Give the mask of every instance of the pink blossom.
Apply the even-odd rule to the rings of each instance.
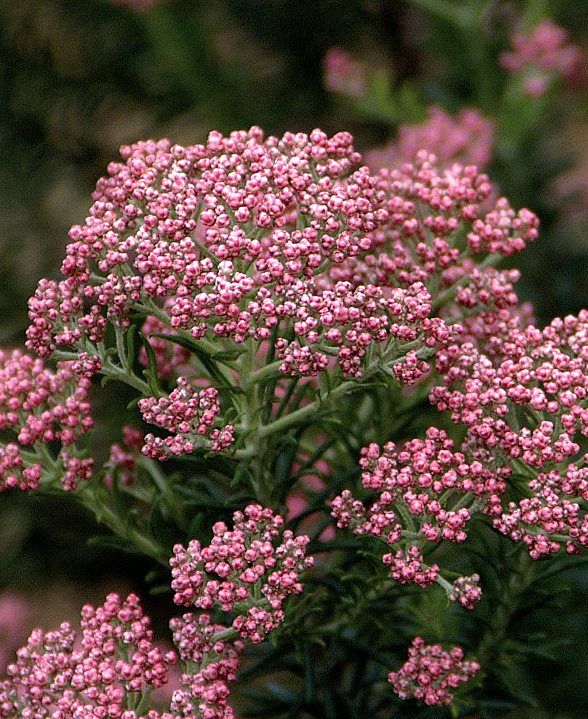
[[[26,638],[26,628],[29,617],[30,609],[25,598],[13,592],[5,591],[0,596],[0,676],[4,676],[9,658],[13,651],[17,649],[21,641]]]
[[[147,689],[162,687],[167,681],[167,667],[178,659],[174,652],[164,652],[153,645],[149,619],[144,616],[137,597],[132,594],[123,602],[117,594],[110,594],[102,607],[84,606],[81,613],[81,640],[76,644],[76,633],[69,623],[63,622],[58,630],[46,633],[39,629],[33,631],[26,646],[17,652],[17,660],[7,668],[8,679],[0,683],[0,702],[6,715],[43,717],[56,712],[65,719],[85,715],[120,717],[125,708],[131,708]]]
[[[416,637],[413,641],[412,646],[409,650],[409,659],[398,672],[390,672],[388,679],[396,693],[403,699],[413,697],[422,701],[429,705],[448,705],[452,703],[454,696],[450,689],[454,689],[476,676],[481,666],[475,661],[463,661],[463,652],[460,647],[455,647],[449,652],[444,651],[439,645],[426,645],[422,638]]]
[[[76,445],[93,427],[89,400],[90,380],[85,376],[76,374],[77,362],[59,362],[55,373],[45,367],[42,360],[16,350],[9,354],[0,351],[0,428],[14,434],[14,440],[0,446],[0,489],[17,488],[24,490],[37,488],[42,481],[60,481],[64,490],[71,490],[92,474],[93,462]],[[60,444],[58,461],[54,472],[47,468],[43,473],[42,454],[54,441]],[[32,453],[38,447],[39,455]]]
[[[511,39],[512,49],[503,53],[500,57],[501,66],[508,72],[522,77],[524,90],[529,97],[536,97],[542,95],[548,90],[556,77],[572,81],[578,74],[582,58],[581,50],[576,46],[568,42],[568,33],[550,18],[545,18],[528,33],[516,32]]]
[[[338,47],[332,47],[327,52],[323,60],[323,70],[325,86],[328,91],[340,94],[355,99],[362,99],[368,91],[368,70],[365,64],[358,60],[350,53]]]
[[[454,118],[438,105],[428,107],[426,120],[419,124],[399,126],[396,138],[383,147],[369,151],[365,156],[366,164],[375,169],[398,167],[407,162],[414,162],[419,151],[426,150],[435,156],[440,166],[449,168],[455,163],[466,165],[474,165],[481,169],[487,166],[491,162],[494,139],[494,122],[484,117],[474,108],[463,108]]]
[[[250,505],[242,512],[234,512],[234,529],[230,531],[223,522],[217,522],[213,528],[214,538],[209,546],[203,548],[198,540],[193,540],[186,548],[176,544],[170,563],[172,567],[172,588],[175,592],[174,602],[207,610],[218,604],[226,612],[238,612],[232,625],[242,637],[257,642],[262,641],[266,634],[277,627],[284,617],[282,604],[287,595],[298,594],[302,591],[299,574],[312,565],[312,557],[306,557],[306,548],[310,539],[304,535],[295,537],[289,529],[282,532],[283,518],[258,505]],[[262,600],[253,600],[256,592],[260,593]],[[275,546],[274,542],[281,534],[281,544]]]

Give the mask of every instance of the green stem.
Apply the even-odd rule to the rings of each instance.
[[[121,538],[129,540],[132,545],[143,554],[150,557],[165,567],[169,567],[169,557],[153,539],[144,534],[131,522],[127,519],[123,519],[101,498],[97,494],[91,485],[87,484],[81,486],[77,493],[77,497],[81,504],[92,512],[98,521],[106,526]]]

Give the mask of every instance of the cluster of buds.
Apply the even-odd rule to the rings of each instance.
[[[134,719],[137,715],[134,710],[151,690],[162,686],[168,681],[168,666],[178,661],[175,652],[164,652],[153,644],[149,618],[144,615],[136,595],[131,595],[123,602],[117,594],[110,594],[103,606],[96,609],[89,605],[84,606],[81,613],[81,639],[76,642],[76,633],[70,624],[65,621],[57,631],[45,633],[39,629],[33,631],[26,646],[17,651],[17,662],[7,667],[8,680],[0,682],[0,717],[26,716],[35,719],[58,717],[65,719],[84,716],[118,719]]]
[[[471,610],[482,596],[482,591],[478,584],[480,577],[476,572],[470,576],[462,576],[457,578],[453,583],[453,589],[448,593],[448,598],[451,602],[458,603],[466,609]]]
[[[284,617],[282,604],[287,595],[298,594],[303,590],[298,575],[312,564],[312,557],[306,557],[306,548],[310,539],[305,535],[294,537],[290,530],[282,531],[283,518],[258,505],[248,505],[243,512],[234,512],[234,528],[230,531],[223,522],[217,522],[213,527],[214,536],[209,546],[203,548],[198,540],[192,540],[187,549],[180,545],[174,546],[174,556],[170,561],[172,568],[172,587],[175,591],[174,602],[207,610],[217,604],[226,612],[235,612],[239,615],[231,623],[242,638],[248,638],[255,642],[261,642],[267,633],[277,627]],[[281,543],[275,548],[273,542],[281,533]]]
[[[397,449],[393,443],[387,443],[382,450],[374,443],[361,450],[362,483],[365,489],[378,494],[378,498],[367,511],[361,502],[352,500],[350,493],[333,501],[333,513],[340,527],[352,526],[355,534],[371,533],[378,537],[382,534],[383,517],[387,515],[387,526],[392,526],[393,531],[387,538],[388,543],[395,544],[401,534],[394,511],[383,514],[383,508],[394,509],[395,504],[403,504],[402,517],[411,517],[411,524],[401,528],[413,532],[421,532],[428,541],[435,542],[445,539],[455,542],[465,542],[469,511],[461,502],[465,499],[490,515],[496,514],[496,506],[500,507],[500,498],[506,489],[506,481],[512,471],[507,467],[494,466],[478,459],[468,462],[463,452],[454,450],[454,443],[443,430],[432,427],[427,430],[425,440],[413,439]],[[351,526],[352,515],[355,521]]]
[[[203,548],[198,540],[192,540],[186,548],[177,544],[170,562],[172,569],[172,588],[175,592],[174,600],[177,604],[207,610],[217,607],[236,616],[229,626],[214,623],[206,611],[197,616],[189,613],[171,623],[175,643],[183,660],[199,669],[181,676],[182,689],[174,692],[171,708],[185,716],[192,716],[196,705],[203,719],[228,719],[234,715],[226,700],[229,694],[227,684],[235,680],[240,654],[244,651],[244,639],[259,643],[284,620],[282,605],[286,596],[302,592],[300,573],[312,565],[312,557],[305,557],[309,536],[294,536],[289,530],[283,531],[283,518],[258,505],[250,505],[233,515],[234,527],[230,531],[222,521],[213,525],[213,537],[210,545]]]
[[[432,427],[427,431],[425,440],[415,439],[398,448],[392,443],[387,443],[382,450],[375,442],[361,450],[362,484],[369,494],[365,504],[346,489],[332,501],[332,512],[339,528],[349,528],[357,535],[372,534],[394,548],[396,552],[383,555],[383,562],[392,569],[392,578],[404,584],[409,581],[427,587],[439,579],[439,566],[424,564],[420,547],[425,542],[437,543],[443,540],[461,543],[467,538],[466,530],[472,511],[481,511],[493,516],[501,513],[501,501],[511,469],[491,461],[489,455],[466,460],[466,451],[455,451],[454,443],[443,430]],[[458,596],[453,596],[458,587],[443,584],[451,601],[456,601],[470,609],[481,594],[468,584]],[[409,538],[422,534],[422,540],[417,544]],[[468,597],[465,602],[460,601],[462,595]]]
[[[403,584],[405,584],[410,581],[422,587],[427,587],[436,582],[439,574],[439,568],[436,564],[429,566],[424,565],[420,548],[415,545],[411,545],[407,551],[399,550],[394,554],[390,553],[384,555],[382,559],[383,563],[390,567],[393,579]]]
[[[246,639],[258,643],[284,619],[282,604],[286,596],[302,592],[299,573],[312,564],[312,558],[306,557],[307,536],[295,537],[288,531],[282,531],[283,519],[258,505],[250,505],[245,510],[234,514],[235,526],[231,532],[221,521],[214,525],[212,543],[202,549],[197,541],[191,542],[187,550],[177,544],[171,561],[176,603],[208,609],[216,607],[238,614],[230,627],[215,623],[207,612],[189,613],[170,622],[174,642],[185,670],[171,696],[170,711],[162,714],[147,707],[151,691],[162,687],[168,682],[168,667],[178,662],[176,651],[164,652],[153,644],[149,618],[144,615],[137,596],[131,595],[123,602],[117,594],[110,594],[104,605],[96,609],[89,605],[82,608],[80,640],[69,623],[63,623],[57,631],[46,633],[39,629],[34,630],[26,646],[17,652],[17,661],[7,667],[7,679],[0,682],[0,717],[10,719],[18,715],[32,719],[95,717],[99,719],[172,719],[179,716],[194,719],[231,719],[234,715],[228,701],[228,684],[235,681]],[[209,573],[215,574],[224,581],[206,580]]]
[[[145,333],[179,335],[186,340],[216,339],[219,353],[252,338],[262,344],[277,332],[276,350],[285,361],[279,369],[286,374],[314,374],[327,368],[325,357],[336,355],[345,376],[360,376],[367,347],[377,346],[385,350],[397,321],[385,288],[405,288],[420,280],[431,295],[465,283],[471,269],[465,262],[468,253],[488,252],[511,254],[536,237],[536,218],[527,211],[514,215],[505,200],[484,216],[479,206],[492,192],[487,178],[472,167],[453,166],[441,173],[435,166],[435,157],[419,153],[413,165],[372,175],[366,166],[352,171],[360,159],[347,132],[329,138],[319,130],[264,139],[259,127],[248,132],[210,133],[207,144],[183,147],[165,142],[142,142],[122,148],[123,162],[110,164],[110,176],[99,181],[86,225],[73,227],[60,282],[42,280],[29,304],[28,347],[47,357],[57,349],[99,353],[109,322],[122,331],[129,327],[131,310],[150,318],[144,328]],[[441,319],[420,317],[418,323],[431,345],[444,341]],[[463,254],[454,244],[463,232],[472,233],[468,252]],[[397,357],[404,355],[393,334]],[[187,358],[178,354],[171,366]]]
[[[583,311],[576,317],[557,318],[542,331],[530,325],[524,329],[515,328],[495,337],[484,354],[472,342],[449,346],[436,355],[437,369],[443,376],[444,384],[432,388],[430,399],[440,410],[450,412],[454,421],[467,425],[466,443],[472,452],[491,452],[498,465],[520,467],[528,479],[529,498],[508,506],[508,512],[492,512],[496,528],[518,541],[524,541],[535,558],[552,553],[565,544],[567,553],[574,553],[586,544],[586,522],[578,504],[566,497],[588,498],[585,475],[588,457],[582,453],[580,439],[588,434],[588,313]]]
[[[393,170],[381,169],[379,187],[388,194],[388,221],[369,235],[371,240],[371,251],[349,259],[342,265],[333,265],[327,273],[332,282],[344,280],[353,285],[374,285],[382,289],[412,288],[420,282],[431,296],[432,316],[420,319],[421,332],[435,322],[434,341],[421,334],[422,341],[439,350],[461,331],[483,341],[490,326],[494,332],[511,326],[523,327],[528,321],[526,309],[520,306],[513,285],[519,274],[512,270],[500,271],[478,264],[477,255],[486,254],[509,256],[520,252],[538,237],[538,218],[526,209],[515,212],[504,197],[487,205],[493,190],[487,177],[472,166],[464,167],[456,164],[442,172],[438,169],[436,157],[420,150],[414,162]],[[462,251],[460,243],[464,235],[467,239],[467,250]]]
[[[35,489],[44,481],[60,480],[63,490],[73,490],[79,482],[91,476],[93,464],[76,445],[93,426],[89,401],[90,380],[76,374],[73,362],[60,362],[55,372],[45,367],[42,360],[16,350],[9,354],[0,351],[0,429],[14,433],[16,439],[0,446],[0,489],[18,488],[22,490]],[[60,447],[59,456],[48,461],[50,447],[57,441]]]
[[[533,28],[530,33],[518,32],[511,38],[512,50],[502,53],[500,60],[502,67],[510,73],[522,76],[524,90],[529,97],[536,97],[543,95],[550,87],[554,78],[561,78],[565,80],[573,80],[578,73],[582,55],[580,48],[568,42],[568,33],[548,17]]]
[[[337,371],[352,380],[379,368],[406,386],[419,382],[430,373],[431,358],[465,333],[475,339],[489,326],[524,326],[513,287],[517,274],[478,265],[476,255],[512,255],[537,237],[537,218],[526,209],[515,213],[503,198],[482,212],[492,192],[488,178],[469,165],[438,169],[435,157],[420,151],[413,164],[372,174],[355,151],[348,132],[330,138],[320,131],[265,138],[256,126],[248,132],[210,133],[206,145],[182,146],[150,141],[121,148],[123,161],[109,165],[109,176],[99,180],[86,224],[72,227],[60,281],[42,280],[29,304],[27,346],[45,358],[55,353],[71,359],[81,377],[101,372],[124,379],[136,358],[126,354],[122,334],[131,326],[131,315],[144,315],[143,333],[152,345],[149,359],[144,345],[136,357],[145,364],[154,360],[162,382],[183,373],[170,395],[144,396],[139,405],[145,420],[171,433],[166,438],[147,433],[143,452],[158,460],[199,450],[227,451],[251,423],[239,401],[239,391],[265,374],[270,361],[284,377],[309,377]],[[217,388],[194,389],[202,380],[199,357],[228,390],[224,407],[213,394]],[[117,348],[108,346],[107,326],[114,326]],[[236,416],[235,424],[223,424],[222,416],[229,408]]]
[[[73,445],[91,427],[86,396],[91,376],[98,372],[126,381],[143,394],[137,405],[145,421],[169,433],[167,437],[126,433],[125,446],[112,445],[106,485],[134,483],[140,454],[144,463],[207,449],[222,452],[233,447],[234,439],[252,438],[242,455],[251,456],[260,437],[271,435],[273,417],[283,414],[280,383],[304,377],[312,387],[323,372],[337,373],[333,391],[351,391],[357,379],[383,372],[404,386],[419,383],[435,368],[445,385],[431,388],[432,402],[469,426],[461,448],[437,428],[401,446],[371,444],[360,453],[365,501],[344,490],[331,506],[339,527],[380,538],[387,548],[382,560],[398,583],[442,584],[451,599],[470,609],[481,595],[475,577],[462,577],[451,585],[422,560],[427,542],[465,542],[470,515],[479,510],[495,519],[499,530],[533,537],[546,532],[582,545],[584,534],[572,502],[553,500],[554,487],[543,493],[545,506],[512,508],[508,517],[500,506],[514,459],[521,458],[537,469],[578,452],[573,433],[588,427],[582,361],[570,357],[582,344],[583,330],[565,324],[562,343],[530,327],[513,288],[517,271],[492,269],[492,261],[520,252],[537,237],[537,217],[525,209],[515,212],[504,198],[494,201],[489,178],[470,165],[449,164],[450,157],[488,139],[491,127],[470,115],[471,133],[460,140],[450,127],[441,163],[422,150],[398,170],[362,168],[348,132],[330,138],[320,131],[265,138],[258,127],[228,135],[212,132],[205,145],[183,146],[150,141],[121,148],[122,157],[98,183],[88,219],[71,229],[60,281],[42,280],[29,304],[27,346],[44,358],[57,355],[64,388],[47,393],[26,389],[26,404],[19,405],[25,384],[7,377],[5,427],[17,431],[20,444],[61,441],[65,489],[74,487],[78,476],[92,467]],[[245,641],[260,642],[284,620],[283,600],[302,591],[300,574],[313,563],[306,553],[309,539],[283,530],[283,518],[256,504],[235,513],[233,530],[217,521],[210,544],[175,545],[171,562],[175,603],[202,611],[173,621],[172,629],[183,660],[190,666],[172,700],[172,712],[187,717],[228,719],[233,715],[227,700]],[[475,674],[456,648],[451,655],[417,641],[410,664],[390,677],[397,691],[432,703],[450,703],[450,689]],[[136,719],[122,707],[121,691],[140,691],[143,681],[159,681],[161,657],[150,647],[157,668],[146,678],[120,661],[85,698],[100,704],[93,712],[102,719]],[[505,420],[512,403],[554,413],[565,407],[557,431],[546,421],[536,428],[510,429]],[[21,479],[12,478],[22,458],[18,444],[0,451],[0,471],[15,485],[36,486],[42,465],[25,464]],[[250,400],[260,387],[267,388],[269,419],[255,436],[260,407]],[[570,494],[587,492],[582,480],[568,475]],[[135,352],[136,318],[142,319],[142,349]],[[231,615],[226,625],[216,623],[215,608]],[[136,371],[138,361],[147,366],[145,382]],[[34,377],[48,377],[39,359]],[[452,124],[439,112],[430,121]]]
[[[476,662],[463,661],[463,650],[459,647],[455,647],[449,652],[444,651],[439,645],[426,645],[424,640],[420,637],[416,637],[413,641],[412,646],[409,650],[409,659],[398,672],[391,672],[388,678],[395,692],[403,699],[413,697],[422,701],[429,705],[450,705],[453,700],[452,690],[475,677],[481,666]]]
[[[145,436],[142,452],[150,457],[162,460],[167,459],[171,454],[176,455],[191,453],[199,444],[198,439],[208,433],[212,438],[211,448],[215,451],[222,451],[232,443],[232,426],[228,425],[214,434],[210,430],[220,410],[218,391],[213,387],[197,390],[183,376],[177,379],[177,388],[168,395],[157,399],[153,397],[140,399],[139,408],[145,421],[167,430],[173,434],[163,439],[150,434]]]
[[[198,717],[202,719],[233,719],[232,707],[227,703],[230,691],[227,685],[235,681],[239,665],[239,658],[245,648],[245,643],[238,639],[227,639],[226,627],[214,623],[209,614],[203,613],[197,616],[191,613],[170,621],[170,627],[173,633],[174,642],[186,667],[191,670],[183,673],[180,678],[180,686],[172,693],[171,709],[175,717]]]
[[[588,547],[588,515],[581,513],[579,503],[566,498],[566,495],[580,496],[585,500],[588,496],[586,485],[587,467],[578,468],[574,463],[566,467],[565,472],[552,471],[539,473],[538,477],[529,481],[529,488],[534,493],[532,497],[509,503],[507,510],[493,520],[494,526],[503,533],[508,535],[515,541],[522,541],[527,545],[531,558],[536,559],[557,552],[564,543],[567,554],[578,554],[581,547]]]

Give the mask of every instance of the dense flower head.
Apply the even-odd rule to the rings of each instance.
[[[365,170],[357,170],[343,183],[337,182],[360,161],[347,132],[329,138],[318,130],[309,135],[287,133],[282,139],[268,138],[265,142],[258,127],[248,132],[234,132],[228,137],[211,132],[206,146],[181,147],[165,141],[140,143],[122,149],[124,163],[111,163],[109,176],[98,183],[93,206],[84,226],[73,226],[62,270],[64,281],[42,281],[30,305],[29,345],[42,355],[50,354],[56,347],[76,345],[83,337],[94,343],[102,341],[108,320],[123,329],[129,326],[130,308],[173,296],[173,303],[168,302],[169,326],[186,330],[197,340],[210,333],[239,342],[250,336],[263,341],[270,335],[268,329],[294,312],[297,298],[313,291],[312,276],[325,261],[340,261],[362,250],[362,234],[373,229],[385,217],[373,188],[374,181]]]
[[[295,537],[290,530],[282,531],[283,518],[258,505],[248,505],[245,510],[233,513],[234,527],[231,531],[222,521],[213,526],[213,538],[209,546],[203,547],[198,540],[192,540],[186,549],[181,545],[174,546],[174,556],[171,561],[175,603],[207,610],[217,605],[224,611],[238,613],[232,624],[242,637],[257,642],[262,641],[266,634],[277,627],[284,617],[282,604],[287,595],[298,594],[302,591],[299,574],[312,564],[312,558],[305,556],[309,538],[305,535]],[[282,540],[278,546],[273,546],[278,537]]]
[[[577,75],[582,58],[581,48],[569,43],[567,32],[550,18],[545,18],[528,33],[518,32],[511,37],[512,49],[503,53],[500,57],[501,66],[510,73],[522,76],[525,91],[530,97],[540,96],[548,90],[554,77],[570,80]]]
[[[574,464],[569,464],[562,473],[555,470],[539,473],[536,479],[529,480],[529,487],[533,495],[518,502],[509,502],[507,510],[493,520],[495,528],[511,537],[514,541],[522,541],[527,545],[531,558],[536,559],[557,552],[563,545],[568,554],[578,554],[581,547],[588,547],[588,518],[578,502],[567,498],[571,496],[580,497],[586,501],[588,494],[587,485],[588,467],[579,468]]]
[[[442,346],[453,332],[434,311],[437,293],[473,314],[478,310],[497,311],[504,305],[501,275],[495,280],[482,269],[469,283],[471,256],[480,253],[514,254],[536,237],[536,217],[524,209],[515,213],[503,198],[487,213],[479,208],[492,192],[487,178],[474,168],[455,165],[441,172],[427,152],[418,153],[414,164],[374,174],[360,164],[349,134],[342,132],[330,138],[320,131],[265,138],[255,126],[248,132],[210,133],[207,144],[182,147],[165,140],[141,142],[121,149],[122,161],[109,165],[109,176],[99,180],[87,222],[71,229],[60,281],[42,280],[29,304],[28,347],[45,357],[57,350],[76,351],[85,376],[101,369],[98,357],[109,323],[122,332],[130,326],[132,312],[146,317],[143,329],[152,342],[161,378],[187,366],[186,342],[214,340],[221,354],[250,339],[259,343],[260,357],[267,357],[267,342],[273,342],[281,373],[292,376],[313,376],[331,367],[333,357],[346,377],[359,377],[372,347],[400,364],[394,371],[399,382],[415,382],[427,371],[426,358],[402,349],[417,337],[430,349]],[[413,297],[423,306],[417,314],[405,310]],[[465,253],[455,244],[465,231],[469,244]],[[217,446],[228,446],[229,436],[221,436]]]
[[[431,316],[419,321],[420,336],[426,341],[423,331],[437,321],[435,340],[431,345],[441,349],[449,339],[463,334],[485,344],[491,335],[505,332],[512,327],[524,327],[528,322],[529,311],[519,304],[514,285],[519,276],[516,270],[497,270],[477,258],[489,254],[509,256],[521,252],[527,244],[538,238],[538,217],[526,209],[515,212],[503,197],[482,209],[492,192],[487,176],[479,173],[475,167],[454,165],[443,171],[438,168],[436,158],[424,151],[419,151],[414,161],[393,170],[380,170],[381,188],[387,195],[388,221],[370,234],[371,250],[340,265],[334,265],[327,271],[330,282],[347,281],[353,286],[374,285],[386,292],[388,288],[414,290],[413,285],[421,284],[431,295]],[[465,252],[461,244],[464,234],[468,243]]]
[[[212,449],[218,451],[225,449],[232,443],[233,426],[227,425],[222,432],[209,432],[220,410],[218,391],[213,387],[197,390],[183,376],[177,380],[177,387],[167,396],[157,399],[153,397],[140,399],[139,408],[145,421],[174,433],[164,439],[150,433],[145,436],[142,452],[148,456],[163,460],[172,455],[180,455],[192,452],[198,445],[199,437],[209,434],[212,438]]]
[[[414,439],[397,448],[393,443],[387,443],[382,450],[374,443],[362,449],[360,463],[363,470],[362,482],[365,489],[377,493],[379,497],[366,514],[371,534],[380,534],[372,529],[374,515],[380,515],[383,509],[393,510],[395,504],[402,503],[429,541],[449,540],[463,543],[466,537],[465,530],[470,514],[464,506],[456,510],[451,509],[452,504],[459,504],[458,498],[467,495],[474,497],[478,507],[492,514],[494,506],[506,489],[506,482],[511,470],[494,466],[476,459],[471,460],[461,451],[455,451],[454,442],[443,430],[432,427],[427,430],[426,439]],[[351,515],[340,513],[335,504],[339,526],[350,526]],[[366,520],[362,517],[354,528],[354,533],[366,533]],[[397,542],[396,532],[389,543]],[[449,497],[450,505],[446,506]]]
[[[512,469],[508,465],[493,461],[490,452],[464,443],[459,452],[455,450],[454,441],[442,430],[432,427],[427,430],[425,439],[413,439],[400,447],[388,442],[382,449],[375,443],[361,449],[362,485],[369,493],[365,500],[355,499],[348,488],[332,500],[332,514],[340,529],[350,528],[355,535],[373,535],[395,550],[382,555],[382,562],[390,568],[393,579],[403,584],[411,581],[425,588],[439,580],[439,568],[437,564],[428,565],[423,561],[422,548],[426,542],[437,543],[444,540],[463,544],[467,537],[467,527],[473,512],[483,512],[495,517],[502,512],[501,496],[505,493]],[[461,578],[451,586],[441,581],[450,600],[470,609],[481,595],[475,576]],[[414,541],[420,534],[422,539]]]
[[[229,690],[227,685],[235,681],[239,665],[239,658],[245,648],[244,641],[221,639],[226,632],[226,627],[214,623],[209,614],[203,613],[197,616],[191,613],[171,620],[170,624],[175,644],[179,650],[181,659],[189,666],[199,667],[196,671],[182,674],[180,681],[181,686],[173,692],[171,706],[174,715],[189,717],[196,715],[206,719],[228,719],[234,715],[228,702]]]
[[[452,703],[454,696],[451,690],[455,690],[460,684],[465,683],[477,675],[480,666],[476,661],[463,661],[463,650],[459,647],[455,647],[449,652],[443,650],[440,645],[427,645],[421,637],[416,637],[413,641],[412,646],[409,650],[409,659],[398,672],[390,672],[388,679],[396,693],[403,699],[413,697],[422,701],[429,705],[448,705]]]
[[[435,564],[428,566],[424,564],[422,554],[420,548],[415,545],[411,545],[406,551],[398,550],[394,554],[390,553],[385,554],[382,559],[383,563],[391,569],[393,579],[403,584],[405,584],[410,581],[423,587],[427,587],[436,582],[439,575],[439,567]]]
[[[497,528],[517,541],[524,541],[535,558],[557,551],[562,544],[570,554],[586,544],[586,522],[580,506],[567,497],[588,499],[585,481],[587,455],[582,454],[582,438],[588,435],[588,313],[583,311],[576,317],[557,318],[541,331],[532,325],[523,329],[513,328],[501,337],[494,338],[486,354],[472,344],[450,345],[436,355],[437,369],[443,378],[443,384],[432,388],[430,399],[441,411],[448,411],[454,421],[467,425],[467,442],[471,450],[491,452],[497,462],[504,466],[522,462],[528,476],[529,496],[516,504],[510,503],[507,511],[493,520]]]
[[[373,169],[393,168],[404,164],[414,162],[419,151],[425,149],[436,156],[440,167],[448,168],[457,163],[467,166],[474,165],[481,169],[487,166],[491,162],[494,140],[494,122],[483,116],[475,108],[462,108],[454,118],[440,106],[432,105],[427,108],[427,117],[423,122],[411,125],[405,124],[399,126],[396,137],[385,146],[368,152],[365,156],[365,162]]]
[[[540,468],[549,463],[560,463],[579,452],[579,445],[573,440],[577,433],[588,435],[588,414],[586,408],[588,397],[588,313],[582,311],[578,317],[569,316],[562,320],[557,318],[543,330],[530,326],[523,330],[513,329],[494,344],[492,353],[483,354],[471,343],[449,346],[436,355],[437,369],[444,379],[444,384],[433,388],[430,399],[442,411],[449,411],[454,421],[467,423],[471,434],[488,446],[500,448],[510,458],[521,458],[527,465]],[[545,418],[535,423],[518,427],[514,425],[517,408],[528,407]]]
[[[79,481],[86,479],[92,474],[92,460],[77,457],[75,445],[93,426],[89,400],[90,380],[76,373],[75,362],[59,362],[56,371],[49,370],[41,360],[17,350],[10,353],[0,352],[0,429],[14,433],[16,439],[0,446],[0,490],[9,488],[34,489],[39,486],[44,468],[43,463],[32,458],[35,448],[47,447],[56,442],[60,444],[61,480],[63,489],[74,489]]]
[[[117,594],[110,594],[103,606],[96,608],[86,604],[81,613],[81,640],[76,643],[76,631],[65,621],[58,630],[46,633],[39,629],[33,631],[26,646],[17,652],[17,661],[8,667],[8,680],[0,683],[0,717],[26,716],[35,719],[50,717],[72,718],[85,717],[135,719],[134,702],[150,688],[162,687],[167,681],[168,666],[178,660],[174,652],[165,652],[153,645],[149,619],[144,615],[137,597],[131,594],[123,602]]]

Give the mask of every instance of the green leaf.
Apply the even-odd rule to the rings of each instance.
[[[230,484],[231,487],[242,485],[246,486],[251,487],[254,479],[247,462],[244,461],[239,463]]]
[[[143,558],[145,557],[145,553],[135,547],[126,539],[115,535],[97,535],[88,539],[88,544],[91,546],[96,546],[111,549],[135,556]]]
[[[153,348],[147,338],[141,332],[139,335],[146,352],[148,364],[147,368],[143,370],[143,374],[147,380],[154,396],[157,397],[161,396],[163,392],[159,382],[157,361]]]
[[[135,371],[136,362],[138,358],[137,345],[138,328],[135,324],[131,324],[127,331],[125,332],[126,348],[126,368],[128,373],[132,375]]]
[[[236,349],[217,352],[210,355],[211,359],[222,363],[226,363],[235,361],[240,356],[247,351],[244,349],[237,349]]]

